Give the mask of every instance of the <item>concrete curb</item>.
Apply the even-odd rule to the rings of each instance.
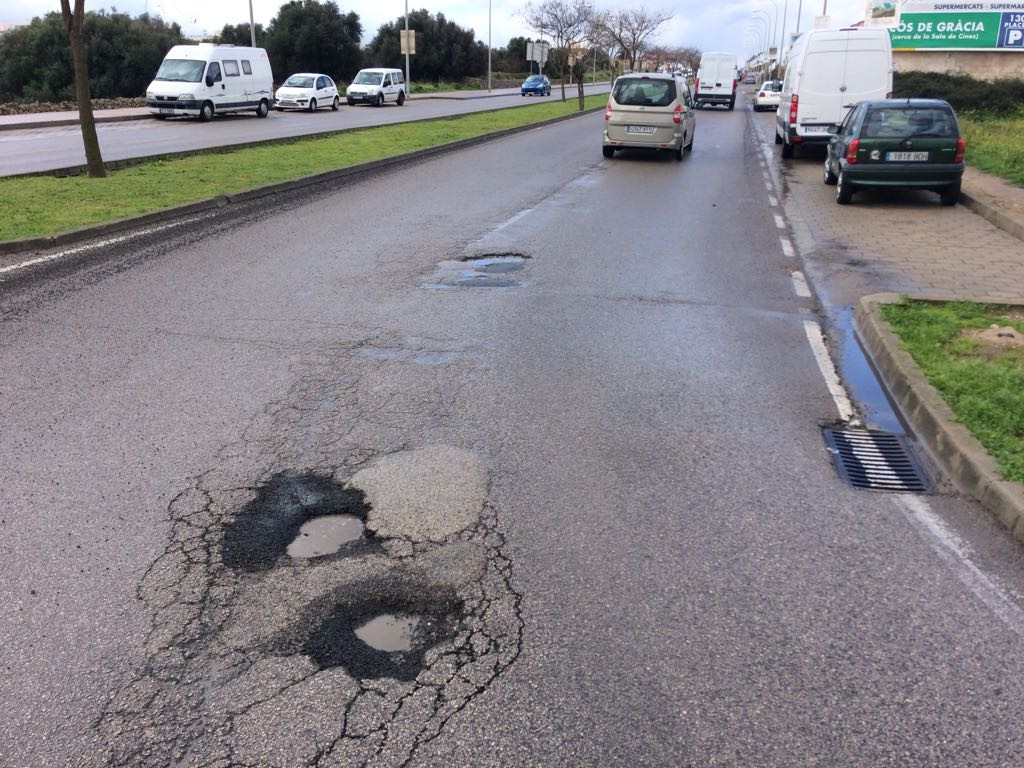
[[[963,424],[958,421],[938,391],[931,385],[881,314],[881,305],[900,302],[902,296],[894,293],[880,293],[863,297],[856,308],[855,323],[858,333],[890,391],[911,422],[917,435],[923,440],[961,491],[971,496],[993,513],[1018,541],[1024,544],[1024,485],[1007,480],[999,470],[997,463]],[[951,296],[916,297],[931,301],[947,301],[956,298]]]
[[[75,243],[148,224],[179,218],[187,215],[273,195],[326,182],[361,176],[374,171],[421,159],[444,154],[541,127],[554,124],[603,111],[603,106],[535,123],[519,126],[386,158],[258,187],[234,193],[170,207],[130,217],[45,236],[0,242],[0,255],[9,255]]]
[[[63,118],[60,119],[20,123],[0,123],[0,131],[24,130],[57,127],[75,126],[80,124],[79,118]],[[96,123],[113,123],[147,119],[152,116],[148,114],[140,115],[98,116],[93,117]]]
[[[986,200],[985,196],[966,190],[961,190],[960,203],[973,212],[981,216],[998,228],[1019,239],[1024,241],[1024,219]]]

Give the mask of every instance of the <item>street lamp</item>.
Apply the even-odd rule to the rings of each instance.
[[[492,64],[491,55],[492,45],[491,32],[492,28],[491,13],[492,0],[488,0],[488,67],[487,88],[490,93],[492,86]]]
[[[775,42],[778,40],[778,20],[779,22],[778,6],[776,0],[769,0],[772,4],[774,8],[774,24],[771,43],[769,45],[769,58],[771,58],[770,53],[772,45],[776,44],[776,67],[778,62],[779,50],[778,43]]]
[[[409,51],[410,45],[408,10],[408,0],[405,0],[405,11],[404,15],[405,25],[405,78],[407,91],[411,93],[412,88],[410,78],[410,55]]]
[[[251,43],[252,47],[256,48],[256,42],[253,11],[252,0],[249,0],[250,29],[251,39]]]
[[[765,24],[764,38],[766,42],[765,48],[766,54],[770,52],[770,43],[771,31],[770,18],[767,12],[762,10],[756,10],[752,12],[752,18]],[[767,67],[765,67],[762,72],[762,76],[767,75]],[[758,13],[763,14],[763,18],[757,15]],[[763,79],[767,79],[765,76]]]

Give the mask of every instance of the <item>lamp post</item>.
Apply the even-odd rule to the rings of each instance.
[[[775,79],[777,80],[779,74],[782,54],[782,50],[786,37],[786,27],[788,11],[788,0],[784,0],[783,19],[780,37],[776,69],[776,75]]]
[[[778,32],[779,10],[776,0],[769,0],[772,4],[774,8],[774,23],[772,35],[772,40],[769,46],[769,58],[772,45],[776,45],[776,56],[775,60],[777,65],[779,53],[779,45],[776,41],[778,40]]]
[[[256,47],[256,42],[253,11],[252,0],[249,0],[250,29],[251,39],[251,43],[252,47]]]
[[[410,44],[408,10],[408,0],[405,0],[405,11],[404,15],[405,27],[405,77],[407,90],[411,93],[410,68],[410,56],[409,52]]]
[[[764,37],[766,43],[764,47],[766,53],[770,52],[770,47],[771,29],[770,18],[767,12],[763,10],[756,10],[752,12],[752,17],[756,20],[763,22],[765,26]],[[767,74],[767,67],[765,67],[761,74],[762,74],[762,79],[768,79],[764,76]],[[763,14],[763,18],[757,15],[758,13]]]
[[[802,0],[799,0],[798,5],[797,13],[795,34],[799,34],[800,30],[800,26],[802,11]]]
[[[492,29],[491,12],[492,0],[488,0],[488,71],[487,86],[489,93],[492,88],[492,61],[491,57],[492,43],[491,35]]]

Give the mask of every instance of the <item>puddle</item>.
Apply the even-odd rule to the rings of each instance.
[[[520,281],[502,278],[495,278],[484,275],[467,275],[455,281],[455,285],[463,287],[492,287],[496,288],[513,287],[523,285]]]
[[[440,272],[437,277],[437,281],[429,286],[438,288],[451,287],[469,287],[502,288],[525,286],[525,281],[503,276],[515,274],[524,270],[528,256],[514,252],[501,252],[468,256],[459,260],[447,260],[439,263]]]
[[[373,649],[386,652],[411,651],[413,647],[413,636],[420,623],[419,617],[384,614],[376,617],[356,628],[354,632],[357,637]]]
[[[287,554],[293,558],[303,559],[314,558],[332,554],[340,550],[342,546],[363,536],[364,526],[359,518],[349,515],[327,515],[309,520],[300,527],[298,535],[287,548]]]

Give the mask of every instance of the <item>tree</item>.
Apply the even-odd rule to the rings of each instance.
[[[271,21],[265,33],[265,44],[273,71],[284,77],[295,72],[323,72],[342,82],[348,82],[363,64],[360,43],[362,29],[359,17],[354,11],[343,15],[334,1],[320,2],[316,0],[291,0],[280,7],[277,15]]]
[[[566,49],[556,56],[560,71],[562,100],[566,101],[565,88],[565,72],[569,59],[579,52],[590,28],[594,15],[594,9],[587,0],[542,0],[535,5],[531,2],[524,8],[524,16],[528,25],[543,37],[551,37],[555,49]],[[578,83],[579,111],[584,109],[583,85],[581,78]]]
[[[672,12],[654,12],[642,7],[616,11],[605,15],[602,19],[601,23],[607,36],[614,41],[618,48],[629,61],[629,69],[635,69],[637,60],[643,52],[648,40],[666,23],[673,18]]]
[[[440,13],[432,16],[427,9],[418,9],[409,13],[409,30],[415,32],[416,53],[412,58],[410,79],[437,82],[444,80],[460,80],[468,76],[478,77],[485,73],[487,68],[487,50],[484,43],[476,41],[474,29],[464,29]],[[404,68],[404,57],[400,52],[400,30],[404,32],[404,16],[393,22],[382,25],[365,50],[366,61],[374,66]]]
[[[70,9],[70,0],[60,0],[64,25],[70,43],[74,71],[75,91],[88,169],[88,173],[91,178],[102,178],[106,176],[101,154],[92,110],[86,49],[82,36],[84,16],[84,0],[76,0],[74,9]]]
[[[220,32],[214,36],[213,42],[220,44],[230,44],[238,46],[250,46],[252,37],[249,23],[246,22],[234,25],[226,24]],[[264,38],[264,29],[262,25],[258,23],[255,26],[255,34],[258,42]]]

